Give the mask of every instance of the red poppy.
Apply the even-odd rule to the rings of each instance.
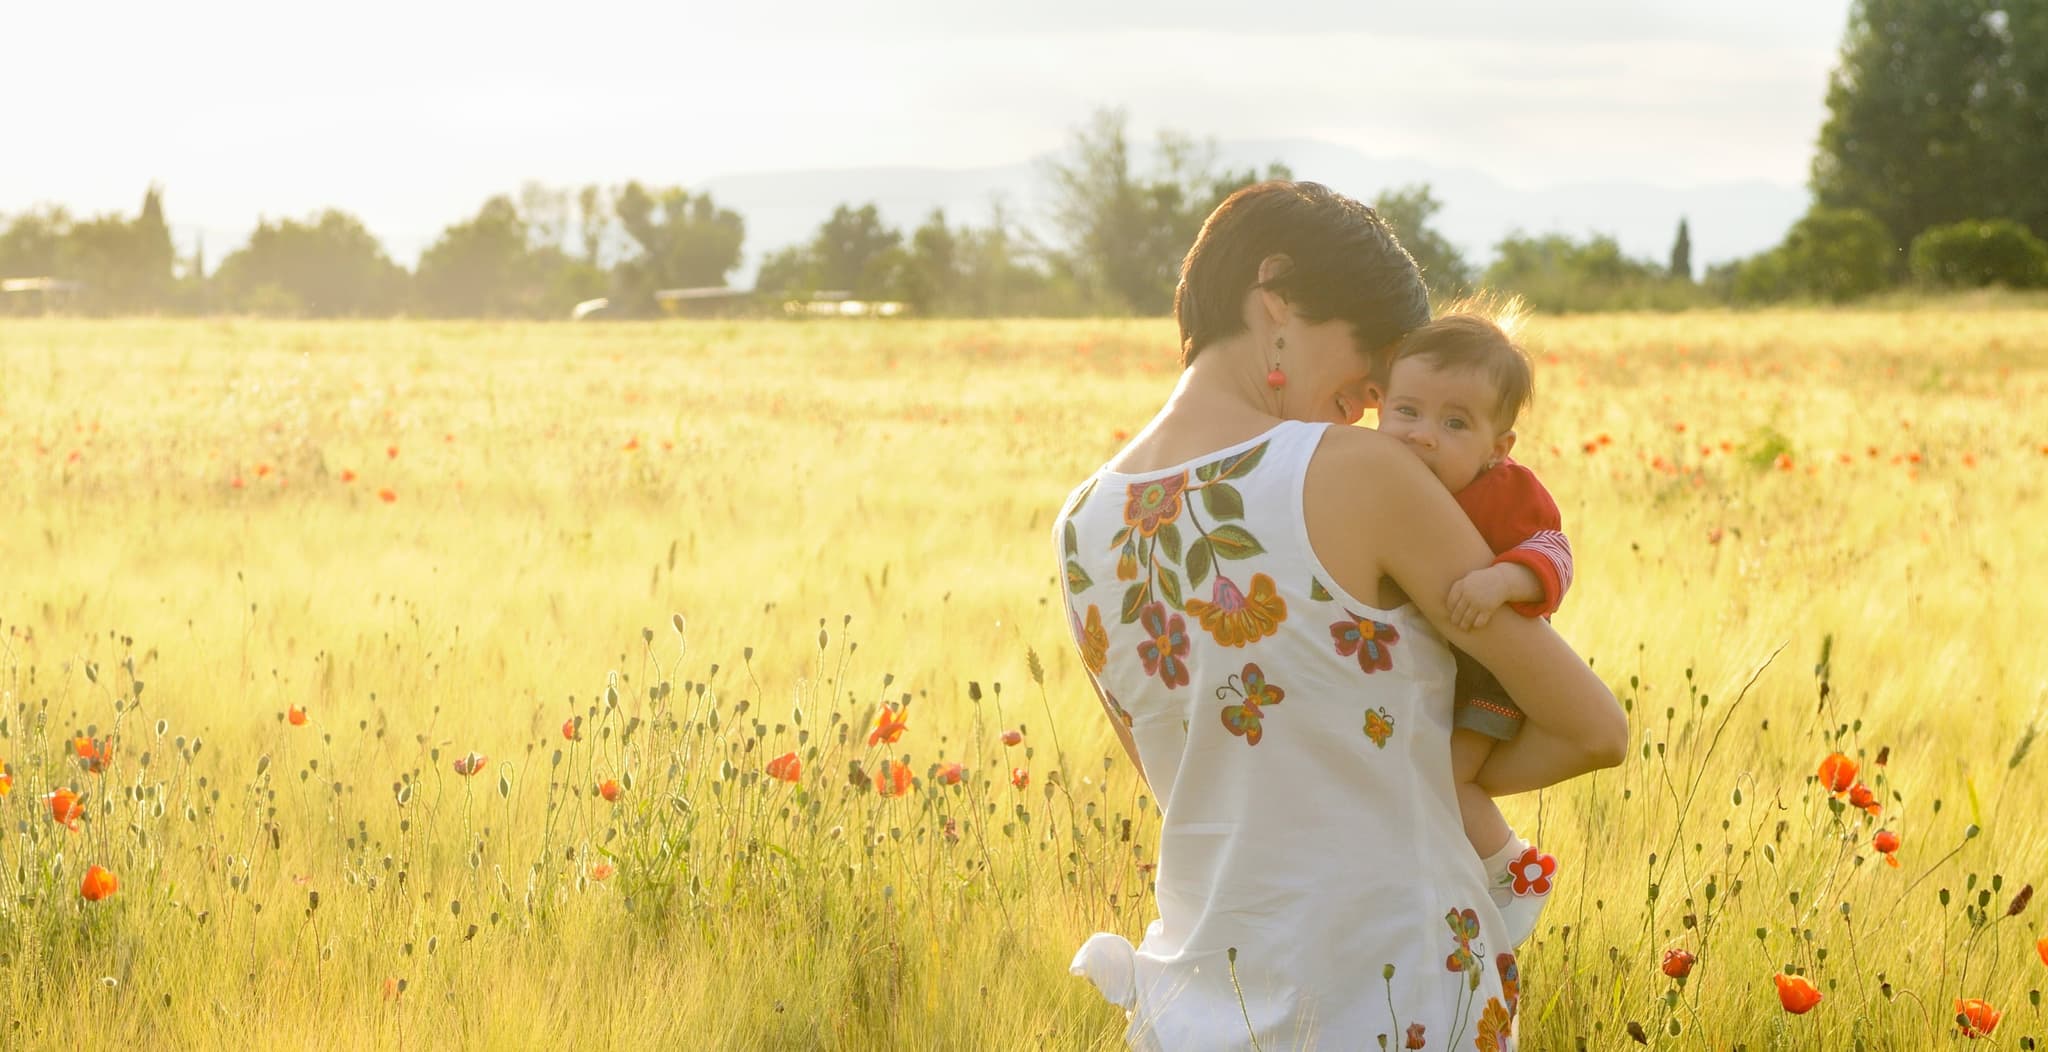
[[[623,793],[623,789],[615,779],[607,779],[598,786],[598,793],[608,802],[616,802]]]
[[[1901,838],[1894,832],[1887,830],[1880,830],[1873,836],[1872,847],[1884,856],[1887,864],[1895,868],[1900,866],[1895,854],[1901,844]]]
[[[1424,1024],[1418,1022],[1409,1024],[1403,1048],[1409,1050],[1417,1050],[1425,1048],[1425,1035],[1426,1029]]]
[[[1818,770],[1818,776],[1821,784],[1831,792],[1837,794],[1848,792],[1854,784],[1858,768],[1857,763],[1843,754],[1836,752],[1828,755],[1821,763]]]
[[[378,495],[380,500],[386,503],[393,503],[397,500],[397,495],[393,489],[387,488],[379,490]]]
[[[576,717],[569,717],[562,726],[562,734],[565,739],[571,741],[576,741],[581,739],[579,723]]]
[[[254,470],[256,475],[259,479],[265,477],[270,473],[271,467],[267,464],[260,463],[256,465]]]
[[[83,736],[73,738],[74,752],[87,770],[93,773],[101,773],[110,759],[111,741]]]
[[[295,706],[288,706],[287,715],[287,721],[294,726],[303,726],[307,721],[307,714],[305,709]]]
[[[394,459],[398,456],[399,450],[395,444],[387,448],[387,457],[390,459]]]
[[[1682,949],[1666,950],[1661,967],[1664,975],[1676,979],[1688,977],[1697,960],[1696,956],[1690,952]]]
[[[895,744],[907,728],[907,711],[901,712],[891,705],[884,704],[877,718],[875,727],[867,738],[868,747],[873,747],[879,743]]]
[[[78,821],[84,813],[80,795],[68,788],[59,788],[43,798],[48,802],[54,820],[74,830],[78,828]]]
[[[873,779],[876,790],[880,795],[887,797],[898,797],[906,794],[912,781],[912,775],[907,766],[893,760],[884,759],[877,769]]]
[[[795,783],[799,781],[802,767],[801,761],[796,752],[791,751],[771,760],[766,764],[765,771],[772,778],[786,782]]]
[[[1792,471],[1794,467],[1794,463],[1793,459],[1789,453],[1780,453],[1775,460],[1776,469],[1782,472],[1788,472]]]
[[[641,447],[637,435],[634,436],[621,446],[621,451],[632,452],[636,451]]]
[[[487,756],[476,752],[472,752],[454,761],[452,767],[457,773],[467,777],[472,776],[484,767],[487,761]]]
[[[2003,1014],[1983,999],[1955,999],[1955,1011],[1963,1034],[1973,1040],[1981,1036],[1990,1036]]]
[[[1868,815],[1875,816],[1879,814],[1881,806],[1876,800],[1874,793],[1870,788],[1862,783],[1858,782],[1852,786],[1849,791],[1848,798],[1851,805],[1864,811]]]
[[[81,886],[80,893],[87,901],[98,902],[114,894],[118,889],[118,881],[115,875],[100,865],[94,864],[86,871]]]
[[[953,785],[961,782],[964,776],[964,766],[956,762],[950,762],[939,765],[936,771],[937,780],[943,784]]]
[[[610,862],[599,862],[592,866],[588,875],[594,880],[603,881],[615,874],[615,868]]]
[[[1012,769],[1011,776],[1011,781],[1014,787],[1022,789],[1028,786],[1030,778],[1028,770],[1022,767]]]
[[[2044,965],[2048,965],[2048,935],[2037,940],[2036,946],[2037,952],[2041,958]]]
[[[1804,976],[1789,976],[1779,973],[1774,978],[1780,1001],[1785,1011],[1795,1015],[1807,1013],[1822,1000],[1823,995]]]
[[[339,479],[342,483],[352,483],[358,476],[353,470],[345,469],[340,472]]]
[[[1004,730],[1001,736],[1001,741],[1007,746],[1014,746],[1020,744],[1023,739],[1021,732],[1014,729]]]
[[[13,785],[11,769],[6,769],[4,765],[0,765],[0,797],[10,795]]]

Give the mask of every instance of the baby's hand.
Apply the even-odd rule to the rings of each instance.
[[[1502,566],[1492,566],[1469,573],[1454,583],[1448,594],[1447,603],[1450,618],[1461,630],[1470,631],[1481,629],[1488,624],[1493,613],[1509,600],[1513,581],[1502,570]]]

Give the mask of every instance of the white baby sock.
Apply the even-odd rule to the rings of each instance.
[[[1488,881],[1489,892],[1498,907],[1505,907],[1514,897],[1511,890],[1512,876],[1509,871],[1509,865],[1527,851],[1530,845],[1512,832],[1504,846],[1494,853],[1482,859],[1482,865]]]

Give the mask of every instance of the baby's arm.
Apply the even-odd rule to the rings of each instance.
[[[1507,603],[1526,604],[1542,602],[1547,598],[1543,582],[1529,567],[1518,562],[1498,562],[1493,565],[1470,573],[1454,583],[1448,594],[1447,603],[1452,620],[1467,631],[1484,627],[1498,608]]]
[[[1468,574],[1455,583],[1446,598],[1450,616],[1467,631],[1485,626],[1495,611],[1505,604],[1527,617],[1547,616],[1556,610],[1572,580],[1572,555],[1569,542],[1561,530],[1561,517],[1553,499],[1531,470],[1512,462],[1475,485],[1470,500],[1461,494],[1461,502],[1491,544],[1500,552],[1493,565]]]

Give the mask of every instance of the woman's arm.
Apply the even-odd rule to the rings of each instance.
[[[1524,791],[1621,762],[1629,742],[1626,718],[1608,688],[1543,620],[1499,617],[1473,632],[1457,628],[1445,603],[1452,584],[1469,572],[1492,563],[1492,554],[1448,493],[1414,456],[1386,436],[1350,428],[1332,428],[1310,465],[1304,501],[1312,546],[1339,585],[1356,595],[1376,596],[1381,576],[1391,578],[1447,640],[1491,669],[1528,717],[1517,741],[1500,745],[1480,776],[1483,789],[1503,793]]]

